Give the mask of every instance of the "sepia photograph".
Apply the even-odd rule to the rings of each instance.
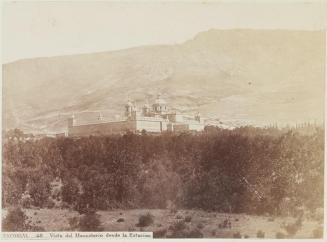
[[[167,238],[266,239],[324,239],[325,235],[324,213],[326,36],[327,1],[319,1],[187,1],[3,1],[2,6],[2,113],[1,233],[23,232],[27,236],[36,232],[39,239],[49,233],[49,238],[62,238],[62,233],[69,233],[76,238],[98,236],[123,237],[163,239]]]

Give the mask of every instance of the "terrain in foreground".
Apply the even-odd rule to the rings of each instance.
[[[207,212],[200,210],[187,210],[171,211],[167,209],[152,209],[148,210],[142,209],[135,209],[133,210],[122,210],[98,211],[99,217],[103,231],[145,231],[154,232],[154,237],[169,237],[174,233],[179,236],[188,235],[193,231],[193,235],[208,238],[241,238],[257,238],[259,235],[262,238],[278,238],[278,236],[285,236],[285,238],[312,238],[316,236],[314,231],[318,229],[322,230],[323,224],[323,213],[319,214],[314,217],[304,216],[302,224],[293,236],[291,229],[284,228],[295,222],[295,218],[289,217],[258,216],[241,214],[231,214],[225,213]],[[46,231],[71,231],[70,222],[74,217],[79,217],[78,213],[74,211],[66,209],[24,209],[25,212],[32,224],[42,227]],[[149,213],[153,216],[153,222],[147,226],[138,226],[139,218]],[[232,226],[225,228],[221,227],[225,220],[229,221]],[[2,216],[7,216],[5,211]],[[181,230],[177,233],[176,234],[176,230]]]

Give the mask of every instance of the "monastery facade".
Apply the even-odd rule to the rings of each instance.
[[[184,116],[175,112],[169,110],[164,99],[159,94],[152,105],[146,104],[140,110],[129,100],[125,106],[125,119],[120,121],[104,121],[100,114],[97,122],[82,124],[77,124],[76,120],[74,116],[68,119],[68,136],[81,136],[100,135],[123,134],[127,132],[140,133],[145,130],[148,133],[176,132],[193,131],[200,131],[204,130],[204,120],[198,114],[193,117]]]

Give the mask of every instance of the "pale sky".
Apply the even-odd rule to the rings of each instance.
[[[3,4],[2,15],[2,59],[4,63],[27,58],[52,56],[87,53],[122,49],[141,45],[168,44],[180,43],[195,36],[199,32],[214,28],[218,29],[235,28],[276,29],[296,29],[313,30],[326,28],[327,1],[312,3],[274,3],[215,3],[153,3],[81,2],[8,2]]]

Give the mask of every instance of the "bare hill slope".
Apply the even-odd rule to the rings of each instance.
[[[18,127],[30,131],[59,131],[65,129],[67,116],[74,112],[90,112],[101,110],[109,118],[116,114],[121,114],[128,95],[141,104],[147,98],[151,101],[158,92],[162,93],[170,105],[183,112],[192,113],[199,110],[203,116],[225,120],[242,120],[256,124],[274,122],[305,121],[315,119],[323,119],[325,61],[324,56],[324,31],[250,30],[210,30],[198,34],[192,39],[180,44],[161,46],[146,46],[117,51],[77,55],[22,60],[3,65],[3,108],[4,128]]]

